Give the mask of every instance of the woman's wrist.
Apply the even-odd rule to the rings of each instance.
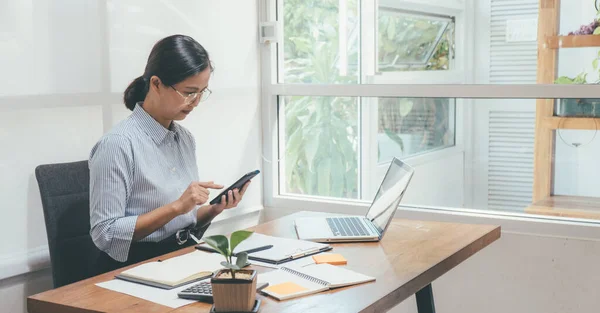
[[[221,212],[216,211],[215,206],[216,205],[207,205],[205,206],[209,217],[213,218],[217,216]]]
[[[172,213],[176,216],[182,215],[185,211],[185,204],[179,199],[174,202],[173,202],[171,207],[172,209]]]
[[[219,215],[219,212],[214,209],[215,205],[202,205],[197,211],[197,222],[200,223],[207,223],[211,221],[218,215]]]

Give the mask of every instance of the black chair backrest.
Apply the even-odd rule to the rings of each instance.
[[[87,161],[80,161],[76,162],[40,165],[35,170],[36,178],[39,186],[48,240],[54,286],[55,288],[75,282],[98,274],[94,268],[95,262],[101,252],[94,244],[90,235],[89,198],[89,170]]]

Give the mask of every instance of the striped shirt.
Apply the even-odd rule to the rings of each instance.
[[[117,125],[100,139],[92,149],[89,157],[90,177],[90,234],[96,246],[117,261],[123,262],[127,260],[138,215],[146,213],[177,200],[192,182],[198,180],[198,173],[195,155],[195,140],[188,130],[174,122],[167,130],[142,108],[142,103],[138,103],[129,117]],[[196,226],[198,206],[186,214],[178,216],[140,241],[145,242],[158,242],[172,235],[177,231],[190,225]]]

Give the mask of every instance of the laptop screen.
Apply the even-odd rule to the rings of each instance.
[[[369,210],[367,214],[367,218],[372,221],[380,233],[384,231],[395,212],[408,185],[414,171],[413,169],[398,159],[394,158],[391,163]]]

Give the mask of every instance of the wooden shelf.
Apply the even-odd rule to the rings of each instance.
[[[578,117],[564,117],[557,116],[553,117],[545,117],[543,120],[543,124],[546,129],[553,129],[551,130],[560,129],[568,129],[591,130],[600,130],[600,118]]]
[[[551,36],[547,37],[545,43],[547,47],[551,49],[568,48],[594,47],[600,47],[600,35],[574,35],[570,36]]]
[[[551,196],[533,204],[529,207],[525,209],[525,213],[553,216],[576,218],[596,219],[600,219],[600,198],[573,196]]]

